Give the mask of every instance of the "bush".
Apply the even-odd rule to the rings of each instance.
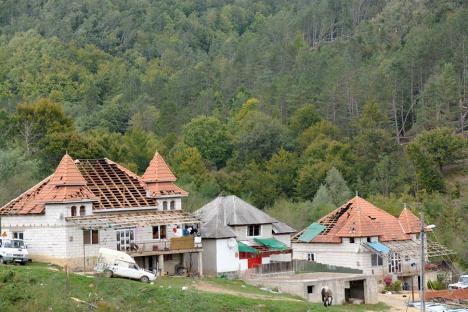
[[[385,288],[385,291],[401,291],[401,282],[400,280],[396,280],[396,281],[390,284],[386,284]],[[384,281],[385,283],[385,280]]]
[[[437,280],[433,281],[429,280],[427,283],[427,288],[430,289],[435,290],[439,290],[446,289],[447,287],[447,283],[445,282],[443,277],[439,276],[437,276]]]
[[[7,270],[9,271],[2,272],[2,274],[0,276],[0,281],[3,283],[7,283],[13,281],[13,280],[15,276],[15,272],[11,270]]]
[[[390,275],[386,275],[384,278],[385,287],[389,287],[392,283],[392,276]]]

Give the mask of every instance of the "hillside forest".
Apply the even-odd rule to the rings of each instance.
[[[184,204],[187,210],[195,210],[219,194],[236,194],[299,230],[357,194],[397,216],[405,204],[415,213],[424,212],[427,222],[438,225],[432,237],[456,251],[460,266],[468,267],[468,180],[467,176],[468,52],[468,3],[463,0],[174,0],[5,0],[0,2],[0,204],[7,202],[51,173],[66,151],[74,158],[110,158],[141,174],[156,150],[163,155],[179,178],[178,184],[191,193]]]

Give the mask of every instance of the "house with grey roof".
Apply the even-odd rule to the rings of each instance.
[[[204,273],[218,275],[226,273],[243,271],[264,264],[281,261],[291,261],[292,257],[291,242],[291,235],[296,232],[293,228],[279,221],[257,208],[236,196],[219,196],[198,210],[194,213],[201,221],[201,235],[204,248],[203,257],[203,263]]]

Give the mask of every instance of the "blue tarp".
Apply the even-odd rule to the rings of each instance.
[[[303,242],[309,242],[312,240],[323,231],[326,227],[318,223],[315,223],[315,222],[310,225],[309,225],[298,239]]]
[[[382,253],[386,254],[390,252],[391,251],[389,247],[386,246],[381,243],[377,242],[367,242],[367,245],[371,248],[380,253]]]

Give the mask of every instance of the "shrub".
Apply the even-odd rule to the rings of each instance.
[[[385,278],[384,281],[386,284],[385,288],[383,289],[386,291],[400,291],[401,289],[401,281],[397,280],[395,282],[388,284],[385,282]]]
[[[439,290],[446,289],[447,287],[446,283],[445,283],[441,280],[437,279],[439,280],[431,281],[430,279],[427,283],[427,288],[430,289],[435,290]]]
[[[392,283],[392,277],[391,275],[387,275],[383,278],[385,279],[383,280],[386,286],[387,287],[391,285]]]
[[[2,272],[2,274],[0,276],[0,281],[3,283],[7,283],[13,281],[15,274],[15,272],[11,270],[7,270],[9,271]]]

